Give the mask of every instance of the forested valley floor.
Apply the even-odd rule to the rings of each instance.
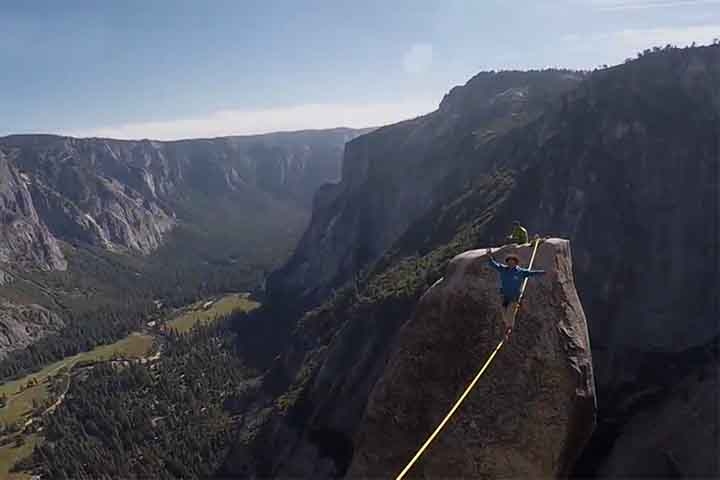
[[[246,294],[229,294],[199,301],[150,321],[120,341],[65,358],[32,374],[0,385],[0,424],[0,478],[22,479],[38,473],[48,478],[124,478],[132,476],[147,478],[205,477],[216,469],[242,416],[235,413],[242,404],[242,391],[253,389],[256,372],[244,365],[236,350],[235,335],[228,326],[229,313],[250,311],[259,305]]]

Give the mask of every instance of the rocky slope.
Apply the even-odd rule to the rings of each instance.
[[[334,131],[302,132],[250,137],[239,137],[171,142],[139,141],[121,141],[106,139],[83,139],[34,135],[12,136],[0,139],[0,151],[4,151],[3,169],[12,168],[14,184],[23,186],[25,214],[49,229],[55,238],[101,246],[110,249],[124,248],[146,254],[156,249],[176,221],[172,203],[187,199],[194,191],[218,196],[245,189],[256,195],[269,193],[282,199],[308,205],[312,193],[320,184],[338,178],[339,160],[345,142],[357,134],[353,130],[339,129]],[[30,241],[38,255],[42,255],[44,244],[53,243],[45,232],[34,233]],[[55,260],[38,263],[45,268],[57,267]],[[9,220],[1,223],[6,229]]]
[[[9,351],[20,348],[24,348],[46,335],[57,332],[64,324],[58,315],[38,305],[16,305],[2,301],[0,305],[0,359]]]
[[[433,284],[417,304],[400,291],[387,292],[383,299],[371,288],[351,293],[328,307],[312,311],[298,324],[293,343],[266,374],[263,384],[265,395],[260,395],[245,416],[250,419],[221,474],[256,476],[318,478],[386,478],[396,475],[448,409],[502,336],[496,276],[482,250],[465,253],[451,261],[442,280]],[[514,335],[464,409],[432,449],[434,460],[419,464],[412,477],[445,475],[475,477],[483,472],[490,478],[512,474],[543,477],[568,473],[591,432],[594,422],[595,394],[587,327],[574,285],[568,241],[552,240],[541,247],[537,265],[548,270],[549,274],[530,285],[524,313]],[[404,279],[426,286],[432,279],[408,279],[406,271],[391,282],[396,285]],[[557,448],[547,448],[547,436],[551,436]],[[526,261],[529,253],[527,247],[518,251]],[[514,457],[513,466],[503,461]]]
[[[626,64],[593,73],[543,108],[537,116],[480,144],[472,129],[456,134],[431,129],[417,138],[407,134],[442,116],[442,111],[363,136],[348,146],[342,182],[318,195],[311,225],[292,260],[272,279],[270,297],[276,304],[257,313],[251,324],[259,327],[243,348],[261,360],[280,354],[267,376],[265,391],[279,409],[259,416],[271,420],[241,437],[238,449],[246,467],[262,475],[316,471],[343,475],[353,459],[353,438],[375,382],[383,373],[392,341],[401,325],[408,319],[422,293],[443,274],[446,263],[459,252],[503,238],[512,219],[521,218],[531,231],[571,238],[573,245],[575,279],[588,321],[599,393],[599,428],[576,468],[583,476],[609,472],[621,476],[659,470],[655,455],[632,438],[644,437],[647,445],[662,445],[671,452],[686,452],[683,438],[693,434],[690,425],[675,424],[672,438],[650,427],[677,408],[674,375],[661,378],[656,373],[670,363],[689,375],[707,366],[717,354],[718,275],[718,226],[720,143],[720,46],[657,51]],[[700,414],[711,441],[701,446],[691,470],[717,476],[717,463],[710,460],[718,449],[717,416],[705,408]],[[436,175],[431,163],[416,163],[422,155],[390,156],[398,144],[407,151],[428,143],[446,147],[442,173],[425,185],[422,179]],[[403,203],[396,193],[422,186],[422,190],[408,196],[417,199],[431,193],[432,201]],[[282,305],[320,305],[309,312],[281,310]],[[713,388],[697,389],[703,405],[711,404]],[[687,352],[700,348],[712,353],[689,362]],[[611,452],[615,441],[623,442],[626,461]],[[627,425],[638,425],[630,438],[622,440]],[[478,107],[471,102],[458,102],[472,111]],[[321,301],[336,286],[335,294]]]
[[[594,428],[595,401],[590,348],[584,313],[574,287],[569,242],[551,238],[539,248],[534,268],[546,269],[547,275],[530,281],[523,310],[517,320],[517,329],[451,422],[412,470],[412,478],[552,478],[568,475]],[[440,421],[503,335],[503,324],[495,271],[489,266],[485,249],[465,252],[450,262],[445,277],[429,289],[420,300],[413,315],[401,328],[384,372],[372,391],[354,445],[354,455],[346,478],[388,478],[401,471],[421,443]],[[518,252],[526,265],[532,248],[526,247]],[[498,256],[511,252],[505,249]]]
[[[61,270],[66,268],[66,263],[55,238],[51,235],[46,226],[40,219],[33,203],[26,181],[0,150],[0,267],[12,261],[24,265],[31,265],[47,270],[56,269]],[[5,283],[5,274],[3,278],[1,283]]]

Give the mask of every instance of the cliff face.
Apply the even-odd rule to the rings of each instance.
[[[56,240],[41,221],[36,210],[25,179],[0,151],[0,265],[9,261],[17,262],[22,265],[33,265],[45,270],[64,270],[67,265]],[[2,274],[2,283],[5,283],[6,275]]]
[[[108,142],[93,142],[68,138],[45,136],[21,136],[0,139],[0,148],[5,149],[10,159],[23,174],[41,220],[56,238],[75,243],[79,242],[111,249],[126,249],[146,254],[157,248],[162,241],[164,233],[170,230],[174,224],[173,213],[160,207],[157,196],[145,194],[133,180],[133,170],[132,157],[126,158]]]
[[[374,384],[383,374],[393,338],[409,317],[422,293],[444,273],[445,264],[460,252],[504,238],[513,219],[521,219],[532,233],[568,237],[573,243],[575,280],[588,320],[599,396],[599,427],[577,469],[583,473],[658,471],[651,445],[660,445],[682,457],[692,427],[675,423],[672,437],[663,436],[650,426],[677,406],[674,383],[683,378],[656,374],[670,364],[690,375],[712,362],[712,353],[696,361],[687,361],[686,352],[695,348],[716,349],[719,276],[717,240],[718,220],[720,164],[720,46],[665,50],[591,75],[547,107],[534,121],[497,135],[479,147],[470,131],[459,141],[450,135],[435,136],[431,143],[450,147],[443,164],[450,172],[417,195],[432,191],[436,198],[424,214],[408,209],[408,225],[402,233],[378,232],[373,223],[352,223],[368,211],[379,212],[380,220],[390,215],[398,201],[384,202],[384,175],[373,175],[373,162],[345,167],[343,182],[318,196],[311,226],[293,258],[272,283],[280,299],[314,305],[335,282],[345,286],[304,316],[285,316],[269,309],[252,325],[262,324],[270,337],[262,346],[272,354],[281,353],[267,377],[269,392],[282,407],[253,438],[249,466],[262,474],[343,475],[353,459],[355,435]],[[347,149],[380,150],[409,143],[403,131],[426,120],[418,119],[356,139]],[[719,447],[715,436],[695,458],[691,471],[716,472],[717,463],[708,461]],[[427,170],[407,168],[407,161],[396,163],[405,175],[389,175],[397,184],[391,191],[401,191]],[[365,258],[365,263],[354,260],[358,246],[380,248],[397,235],[388,247]],[[705,408],[700,414],[708,432],[716,428],[718,417]],[[628,449],[622,456],[610,453],[616,439]],[[636,435],[649,441],[645,446],[631,440]],[[643,424],[632,435],[623,428]],[[289,343],[274,346],[286,334]],[[376,167],[396,165],[378,160]],[[385,137],[394,127],[397,137]]]
[[[325,297],[330,291],[376,260],[421,216],[446,201],[440,188],[444,178],[456,167],[456,158],[464,149],[484,150],[492,140],[534,119],[563,92],[575,87],[582,78],[580,74],[561,71],[519,72],[481,73],[461,87],[457,87],[445,96],[438,110],[428,115],[382,128],[354,140],[347,145],[343,165],[342,180],[339,184],[326,186],[317,193],[311,222],[294,255],[287,265],[271,278],[268,288],[278,294],[300,294],[310,305]]]
[[[443,235],[447,240],[464,222],[472,222],[487,178],[493,178],[508,195],[501,208],[489,213],[493,221],[486,233],[501,239],[511,219],[521,219],[531,231],[568,237],[574,242],[578,282],[590,318],[601,384],[631,374],[622,360],[626,351],[641,349],[680,350],[710,340],[717,332],[711,317],[718,307],[713,293],[718,287],[716,238],[712,235],[693,235],[689,233],[718,231],[718,162],[720,147],[720,50],[718,46],[654,53],[637,61],[592,74],[558,101],[543,105],[542,116],[524,127],[502,130],[473,121],[474,131],[459,120],[446,130],[438,126],[452,108],[482,112],[482,102],[466,98],[450,101],[464,91],[472,92],[471,83],[450,93],[437,113],[362,136],[348,145],[342,183],[320,191],[310,225],[293,258],[279,271],[269,286],[285,296],[324,298],[331,287],[337,287],[387,253],[399,252],[398,257],[431,248],[433,235]],[[477,144],[480,129],[497,131],[490,142]],[[696,287],[693,277],[708,279]],[[409,231],[403,245],[395,242]],[[492,125],[497,117],[484,117]],[[699,254],[685,255],[690,248]],[[451,118],[472,115],[456,113]],[[485,105],[494,97],[484,97]]]
[[[517,193],[508,205],[508,215],[523,218],[532,231],[565,235],[573,240],[578,287],[590,321],[598,380],[602,385],[635,383],[635,367],[643,352],[678,352],[709,341],[719,333],[715,319],[718,309],[716,292],[719,287],[717,236],[690,233],[718,230],[720,159],[720,46],[650,55],[628,65],[598,73],[567,97],[563,106],[533,127],[524,145],[513,144],[511,138],[502,148],[505,167],[524,173],[518,179]]]
[[[595,396],[589,340],[583,310],[574,287],[568,241],[551,239],[539,248],[534,267],[547,270],[547,275],[530,279],[523,310],[517,318],[517,328],[461,408],[411,472],[411,478],[553,478],[568,474],[589,438],[594,426]],[[496,273],[488,264],[485,249],[463,253],[451,261],[445,277],[428,290],[419,302],[412,317],[399,330],[389,361],[369,398],[359,433],[355,436],[353,460],[346,478],[387,478],[399,473],[448,410],[496,346],[503,332]],[[519,251],[526,266],[532,248],[526,247]],[[502,250],[500,258],[510,250]]]

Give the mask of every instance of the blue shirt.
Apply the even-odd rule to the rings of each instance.
[[[512,267],[500,263],[489,257],[489,262],[493,268],[497,270],[500,274],[501,286],[501,292],[504,297],[511,300],[516,300],[519,298],[521,286],[524,279],[529,277],[546,273],[544,270],[532,270],[519,267],[520,266]]]

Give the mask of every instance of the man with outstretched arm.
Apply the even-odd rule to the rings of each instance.
[[[543,270],[532,270],[519,267],[519,257],[514,254],[507,255],[505,259],[506,264],[499,263],[494,258],[491,249],[488,258],[491,266],[499,272],[501,284],[500,292],[502,296],[502,304],[504,309],[503,318],[506,329],[506,338],[509,336],[514,325],[514,310],[519,307],[518,303],[523,280],[532,276],[541,275],[547,273]]]

